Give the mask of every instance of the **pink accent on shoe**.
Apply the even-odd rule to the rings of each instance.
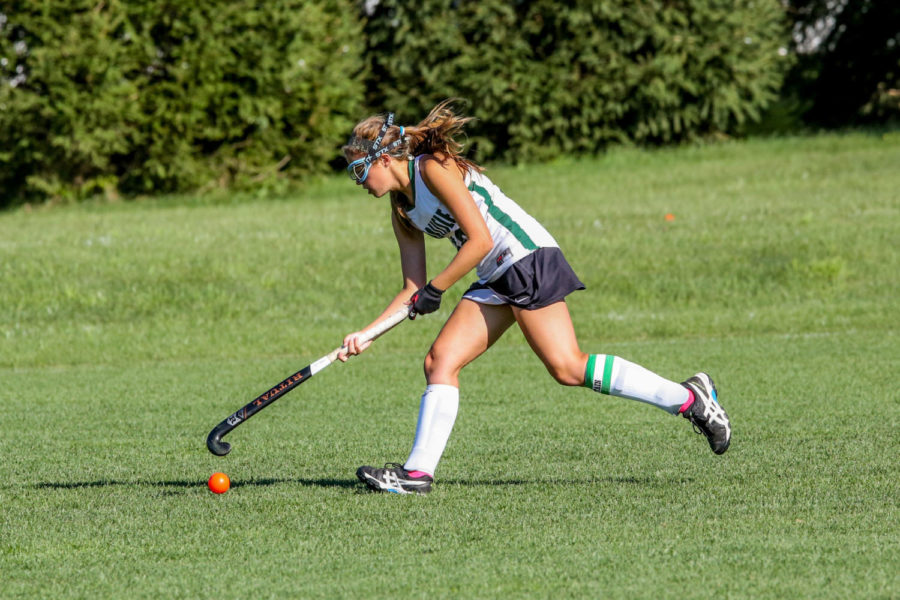
[[[689,395],[688,399],[679,409],[679,414],[684,413],[692,405],[695,400],[694,394],[692,390],[688,389],[688,395]]]
[[[409,470],[408,475],[413,478],[419,478],[424,476],[431,477],[432,477],[432,475],[428,473],[421,471],[416,470],[418,471],[410,471]]]

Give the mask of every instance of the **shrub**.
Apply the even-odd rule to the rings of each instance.
[[[187,3],[170,0],[123,1],[47,0],[38,3],[22,0],[5,9],[0,21],[0,186],[3,192],[0,204],[32,197],[77,198],[103,188],[108,194],[183,191],[205,186],[258,184],[287,173],[295,177],[325,168],[360,110],[362,84],[360,24],[352,5],[340,0],[289,0],[267,3],[203,0]]]
[[[415,122],[438,100],[452,95],[470,100],[480,121],[471,132],[478,159],[498,158],[512,160],[549,158],[563,152],[595,152],[614,140],[656,144],[736,131],[743,122],[759,118],[761,110],[774,100],[788,64],[783,48],[789,42],[784,13],[778,0],[652,0],[645,2],[576,0],[562,4],[548,0],[524,0],[512,3],[501,0],[447,2],[422,0],[414,5],[396,0],[383,0],[376,5],[366,26],[371,75],[368,103],[379,110],[390,109]]]

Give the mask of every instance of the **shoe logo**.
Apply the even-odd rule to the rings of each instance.
[[[724,410],[716,403],[710,403],[705,406],[704,416],[707,418],[710,423],[716,423],[724,426],[730,434],[730,424]]]
[[[712,424],[719,425],[725,428],[726,436],[730,436],[731,429],[729,420],[724,410],[714,398],[706,394],[701,394],[696,397],[700,399],[703,410],[703,416],[708,424]]]
[[[398,477],[395,472],[387,470],[384,474],[384,483],[387,489],[393,491],[402,491],[401,481]]]

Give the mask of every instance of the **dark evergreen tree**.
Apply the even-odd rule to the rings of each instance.
[[[793,22],[794,47],[799,59],[788,79],[787,90],[800,100],[803,106],[803,117],[812,124],[838,126],[900,118],[900,2],[893,0],[789,0],[789,14]]]

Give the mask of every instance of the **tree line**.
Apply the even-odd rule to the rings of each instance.
[[[464,99],[476,120],[470,129],[469,151],[475,160],[517,162],[600,152],[611,144],[657,145],[747,133],[771,123],[780,130],[889,121],[899,115],[900,3],[878,0],[627,0],[478,0],[402,2],[398,0],[283,0],[278,2],[143,0],[13,0],[0,3],[0,206],[49,198],[76,200],[100,193],[110,196],[209,190],[213,188],[278,188],[339,166],[337,151],[356,121],[372,112],[394,111],[400,122],[416,123],[436,102],[451,96]]]

